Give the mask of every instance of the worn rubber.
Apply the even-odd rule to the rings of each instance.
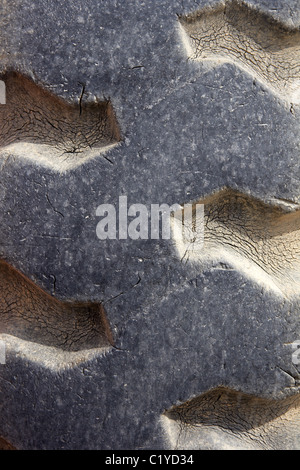
[[[297,353],[300,342],[299,299],[300,267],[299,170],[300,10],[297,0],[264,1],[160,0],[47,1],[13,0],[2,2],[0,13],[0,344],[1,359],[0,370],[0,448],[25,449],[96,449],[100,450],[183,449],[300,449],[299,410],[300,359]],[[180,205],[171,220],[171,239],[150,238],[151,220],[147,238],[122,237],[120,223],[116,223],[116,239],[101,239],[98,228],[105,207],[117,210],[126,195],[129,223],[135,208],[157,204]],[[204,234],[196,229],[195,215],[184,225],[191,235],[188,241],[174,237],[183,228],[182,207],[193,203],[204,204]]]

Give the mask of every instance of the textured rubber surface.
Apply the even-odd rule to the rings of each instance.
[[[277,205],[264,203],[257,199],[230,189],[225,189],[196,202],[204,204],[204,246],[197,249],[198,238],[202,244],[202,238],[195,236],[193,242],[177,242],[180,260],[196,262],[203,266],[208,266],[218,262],[232,267],[243,274],[254,282],[282,298],[296,298],[299,292],[300,272],[300,212],[281,207]],[[174,217],[177,224],[182,224],[182,217]]]
[[[6,85],[7,102],[0,105],[0,211],[1,215],[0,250],[1,266],[0,341],[6,345],[6,364],[0,364],[0,436],[17,449],[56,449],[299,448],[299,365],[293,358],[296,342],[300,340],[299,285],[299,42],[300,9],[296,0],[261,0],[222,2],[185,0],[46,1],[15,0],[0,2],[1,76]],[[180,204],[203,201],[205,226],[203,251],[179,244],[175,239],[98,239],[99,204],[119,205],[119,196],[127,196],[127,204]],[[224,55],[224,44],[212,36],[205,44],[206,57],[202,57],[202,25],[208,35],[218,23],[221,32],[230,29],[230,51]],[[8,131],[4,113],[14,116]],[[195,27],[195,39],[189,37],[191,26]],[[205,403],[216,405],[217,415]],[[293,64],[293,73],[287,72],[287,64]],[[230,411],[237,426],[230,425]],[[260,58],[257,46],[267,55]],[[13,82],[17,93],[9,94]]]
[[[94,349],[108,348],[113,341],[103,307],[98,303],[61,302],[50,296],[4,262],[0,262],[1,294],[1,302],[0,306],[1,316],[0,332],[25,340],[67,351],[78,351],[86,349]]]
[[[105,150],[112,147],[115,143],[120,141],[120,131],[116,122],[111,103],[107,101],[97,102],[82,105],[82,99],[84,91],[84,87],[77,103],[67,103],[35,84],[27,78],[14,72],[10,72],[1,77],[6,89],[6,105],[3,106],[0,123],[1,135],[0,145],[3,149],[4,155],[16,154],[62,171],[78,166],[86,160],[99,153],[99,148]]]
[[[232,62],[251,74],[283,99],[298,104],[300,97],[299,92],[300,68],[299,60],[300,46],[300,33],[297,27],[289,27],[278,21],[274,20],[271,16],[250,7],[245,3],[234,0],[220,4],[215,8],[208,8],[180,18],[181,23],[190,41],[190,57],[196,60],[218,60]]]
[[[173,407],[164,414],[165,426],[172,441],[173,447],[177,449],[205,449],[218,448],[223,450],[230,449],[246,449],[250,450],[259,449],[264,450],[280,448],[292,448],[297,449],[299,445],[299,426],[300,422],[299,409],[299,396],[295,395],[280,400],[261,398],[228,389],[224,387],[219,387],[203,394],[183,404]]]

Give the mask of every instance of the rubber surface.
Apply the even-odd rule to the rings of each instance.
[[[10,98],[10,83],[6,84],[7,102],[0,105],[0,216],[1,344],[6,346],[5,364],[0,364],[0,436],[16,449],[99,449],[248,448],[250,440],[252,448],[299,448],[299,367],[294,355],[300,335],[299,310],[299,102],[299,40],[300,11],[297,0],[264,1],[228,2],[220,7],[215,1],[146,0],[56,1],[2,1],[0,37],[1,78],[14,77],[18,95]],[[203,201],[205,214],[204,249],[194,254],[193,246],[183,247],[173,239],[100,239],[96,232],[100,219],[98,206],[111,203],[118,211],[125,195],[128,205],[179,204]],[[204,41],[212,56],[204,59],[191,40],[186,24],[197,27],[195,42],[201,44],[200,17],[209,33],[220,20],[220,28],[230,28],[230,51],[226,56],[222,41]],[[101,313],[99,348],[87,349],[86,332],[94,332],[95,304]],[[268,52],[268,67],[262,73],[267,59],[258,59],[256,33],[263,27],[262,49]],[[72,351],[61,344],[73,344],[73,334],[78,335],[81,346]],[[213,403],[220,400],[217,417],[203,403]],[[4,114],[13,115],[8,136]],[[234,422],[246,419],[247,424],[234,426],[229,418],[231,408]],[[81,304],[79,324],[72,305]],[[286,71],[292,56],[294,75]],[[21,318],[29,325],[25,336]],[[251,15],[251,31],[244,26]],[[251,441],[257,422],[261,428]],[[236,412],[242,399],[242,415]],[[9,318],[10,330],[5,329]]]

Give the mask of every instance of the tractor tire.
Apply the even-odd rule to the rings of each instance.
[[[300,111],[300,9],[298,0],[264,0],[93,0],[53,1],[12,0],[1,2],[0,19],[0,215],[0,447],[4,449],[35,450],[143,450],[300,449],[300,211],[299,135]],[[163,220],[153,218],[158,207],[171,229],[164,233]],[[174,236],[185,228],[193,237]],[[195,212],[195,203],[204,211]]]

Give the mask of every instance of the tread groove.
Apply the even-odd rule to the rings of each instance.
[[[15,337],[15,341],[24,344],[24,342],[36,343],[53,351],[61,352],[63,357],[68,359],[68,353],[75,353],[92,351],[101,353],[112,348],[114,344],[112,333],[103,307],[100,303],[84,302],[64,302],[56,299],[37,286],[30,280],[6,262],[1,260],[0,265],[0,333],[2,338],[9,336]]]
[[[176,239],[174,234],[182,227],[182,210],[176,212],[171,220],[176,248],[180,259],[199,264],[205,267],[211,267],[221,263],[230,266],[254,282],[279,296],[289,298],[299,296],[300,290],[300,210],[289,210],[285,207],[278,205],[264,203],[258,199],[229,188],[226,188],[196,202],[204,205],[204,242],[200,244],[197,229],[193,241]],[[191,217],[190,221],[191,225],[190,231],[200,223]]]
[[[6,104],[0,105],[0,155],[14,155],[30,159],[37,163],[45,165],[62,172],[73,168],[109,149],[118,144],[121,139],[120,130],[110,100],[88,103],[83,103],[83,89],[78,103],[69,103],[51,93],[28,78],[16,72],[6,72],[1,78],[6,87]]]
[[[241,1],[233,0],[221,4],[216,7],[199,10],[187,15],[178,17],[182,28],[183,40],[190,58],[199,61],[210,60],[216,62],[230,62],[252,75],[282,99],[295,104],[300,104],[300,30],[296,28],[290,28],[276,20]]]
[[[274,449],[293,449],[299,437],[300,413],[300,395],[296,394],[281,399],[265,398],[241,392],[221,386],[204,393],[181,404],[172,407],[162,415],[162,422],[173,445],[181,448],[213,448],[216,440],[220,439],[217,446],[224,448],[249,448],[269,450]]]

